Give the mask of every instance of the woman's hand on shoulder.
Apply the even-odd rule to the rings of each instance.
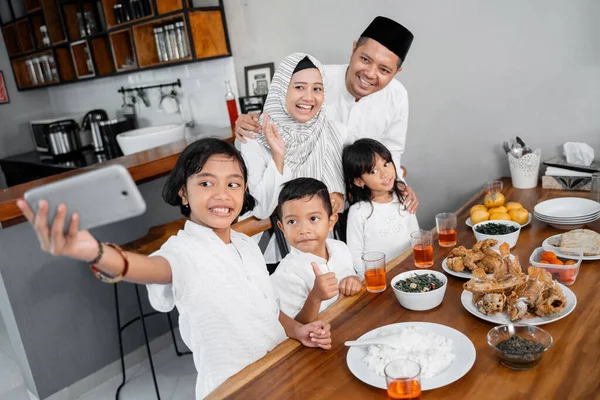
[[[79,216],[76,212],[72,215],[67,232],[63,230],[68,208],[63,203],[57,207],[57,211],[52,226],[48,226],[48,203],[45,201],[40,201],[37,214],[30,208],[27,202],[23,200],[18,200],[17,205],[34,228],[39,240],[41,249],[46,252],[56,256],[65,256],[84,261],[94,260],[98,255],[98,245],[96,239],[87,231],[79,231]]]
[[[246,138],[253,139],[255,138],[254,131],[259,133],[263,130],[258,121],[258,116],[256,115],[241,114],[236,121],[235,126],[235,133],[237,140],[243,143],[246,143]]]
[[[337,192],[333,192],[335,193],[330,193],[330,199],[332,207],[332,211],[334,215],[335,214],[342,212],[344,207],[344,199],[342,194]]]

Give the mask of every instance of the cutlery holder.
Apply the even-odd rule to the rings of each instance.
[[[510,154],[507,154],[511,175],[513,187],[519,189],[527,189],[537,187],[539,169],[541,157],[541,149],[536,149],[533,153],[527,154],[520,158],[516,158]]]

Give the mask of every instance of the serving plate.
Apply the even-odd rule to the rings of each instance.
[[[555,252],[557,256],[568,259],[578,260],[579,256],[566,254],[555,250],[557,247],[550,244],[550,240],[554,238],[560,239],[561,234],[557,234],[549,237],[545,239],[542,243],[542,248],[550,248]],[[588,256],[584,255],[581,259],[585,261],[594,260],[600,260],[600,255]]]
[[[452,270],[448,267],[447,262],[447,258],[445,258],[442,262],[442,269],[447,273],[454,276],[465,279],[472,279],[473,277],[472,273],[468,272],[460,272]],[[511,261],[515,259],[515,256],[511,253],[510,257]],[[493,274],[487,274],[488,277],[493,277]]]
[[[453,340],[453,352],[456,357],[448,368],[436,376],[429,378],[422,378],[421,383],[422,390],[432,390],[449,384],[459,379],[469,371],[475,362],[476,354],[475,347],[469,338],[459,331],[444,325],[424,322],[406,322],[392,324],[380,327],[372,330],[359,337],[358,340],[374,338],[380,336],[385,336],[394,334],[407,328],[420,328],[427,331],[447,338]],[[346,359],[348,367],[354,376],[363,382],[372,386],[382,389],[386,389],[386,384],[385,377],[379,375],[369,369],[366,364],[362,361],[367,354],[367,350],[368,346],[355,346],[349,348]]]
[[[600,212],[600,203],[589,199],[572,197],[565,197],[561,198],[556,198],[538,203],[534,208],[534,212],[543,216],[562,219],[564,218],[569,219],[589,216]]]

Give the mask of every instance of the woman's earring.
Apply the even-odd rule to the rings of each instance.
[[[189,204],[185,204],[184,207],[188,210],[190,210],[190,208]]]

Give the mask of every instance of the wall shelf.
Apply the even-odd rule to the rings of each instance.
[[[10,21],[3,21],[2,32],[19,90],[32,90],[36,88],[75,83],[84,80],[219,58],[231,56],[225,21],[223,0],[204,0],[199,3],[207,5],[199,8],[197,0],[141,0],[137,13],[137,18],[118,23],[114,9],[115,4],[123,4],[121,0],[24,0],[22,12]],[[175,42],[179,53],[166,60],[159,58],[154,28],[172,24],[183,21],[182,36],[186,40]],[[29,78],[26,61],[50,55],[54,59],[59,79],[34,85]],[[46,26],[51,45],[45,48],[41,26]]]

